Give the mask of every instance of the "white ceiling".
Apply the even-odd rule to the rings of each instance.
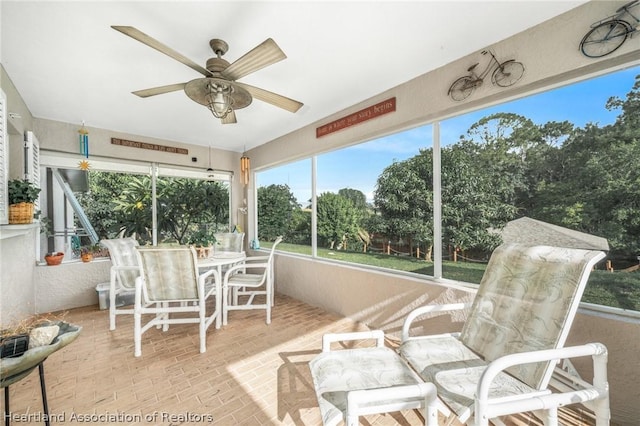
[[[580,5],[585,1],[360,1],[348,2],[308,1],[286,2],[202,1],[66,2],[1,0],[1,63],[35,117],[80,124],[84,121],[87,126],[236,151],[252,148],[311,123]],[[112,29],[111,25],[133,26],[203,66],[208,58],[214,56],[207,43],[213,38],[222,38],[231,46],[225,57],[230,63],[269,37],[273,38],[287,55],[287,59],[244,77],[240,81],[304,102],[303,108],[294,114],[257,100],[248,107],[237,112],[237,124],[222,125],[206,108],[192,101],[181,91],[142,99],[130,93],[136,90],[188,81],[202,76],[184,65]]]

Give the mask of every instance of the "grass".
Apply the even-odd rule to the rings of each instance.
[[[631,310],[640,311],[640,271],[632,272],[612,272],[596,270],[591,273],[582,301],[590,303]],[[423,260],[405,256],[330,250],[325,248],[318,248],[318,257],[352,263],[433,276],[433,263]],[[479,284],[486,266],[481,263],[443,261],[443,276],[448,279]],[[298,254],[311,255],[311,247],[307,246],[287,243],[282,243],[278,246],[279,250]],[[271,243],[264,243],[262,248],[270,248]]]

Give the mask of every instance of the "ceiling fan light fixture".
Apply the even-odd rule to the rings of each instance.
[[[233,108],[234,100],[231,94],[232,90],[231,86],[228,86],[209,84],[209,92],[206,96],[205,99],[208,108],[216,118],[223,119],[230,113],[232,112]]]

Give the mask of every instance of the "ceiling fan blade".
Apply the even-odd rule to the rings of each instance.
[[[212,76],[211,72],[169,47],[156,40],[155,39],[131,26],[110,26],[114,29],[142,43],[159,51],[191,68],[207,77]]]
[[[286,58],[286,56],[273,39],[269,38],[241,57],[228,66],[221,74],[224,77],[235,81],[249,74]]]
[[[234,84],[241,86],[245,89],[255,98],[294,113],[298,111],[303,105],[303,103],[294,100],[278,94],[259,88],[243,83],[235,82]]]
[[[157,95],[171,92],[184,89],[186,83],[178,83],[180,84],[175,84],[163,86],[140,90],[132,92],[134,94],[140,97],[144,98]]]
[[[221,123],[224,124],[232,124],[237,123],[235,112],[235,111],[232,110],[225,118],[221,119]]]

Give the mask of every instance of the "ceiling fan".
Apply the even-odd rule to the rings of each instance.
[[[180,90],[184,90],[188,97],[194,101],[205,106],[224,124],[237,123],[235,110],[247,107],[255,98],[291,112],[296,112],[302,107],[302,103],[275,93],[236,81],[247,75],[286,58],[285,54],[270,37],[231,64],[221,57],[228,51],[228,45],[225,41],[218,39],[212,39],[209,43],[216,56],[207,60],[205,68],[167,46],[135,28],[130,26],[112,26],[112,28],[149,46],[188,66],[204,76],[187,82],[151,88],[132,92],[136,95],[144,98]]]

